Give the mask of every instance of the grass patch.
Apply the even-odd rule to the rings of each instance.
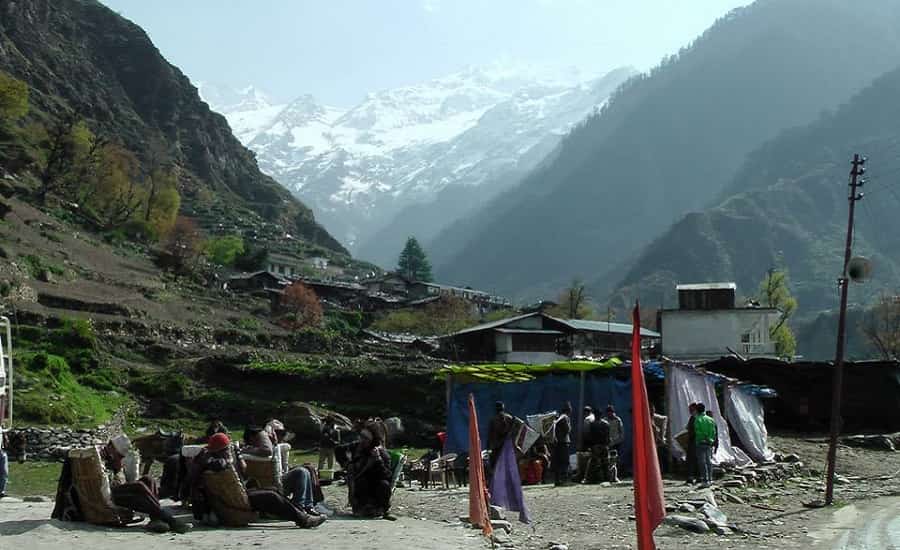
[[[62,463],[56,462],[28,462],[21,464],[12,461],[9,466],[10,472],[8,491],[11,496],[21,497],[38,495],[51,497],[55,496]]]
[[[21,419],[41,424],[63,424],[71,426],[91,426],[107,421],[117,409],[129,400],[116,391],[107,390],[103,391],[81,383],[63,357],[42,352],[18,353],[18,367],[16,371],[16,412]],[[89,383],[103,387],[107,384],[111,384],[106,377],[95,372]]]
[[[319,367],[310,364],[297,361],[285,361],[281,362],[254,362],[248,365],[249,370],[260,373],[272,374],[303,375],[308,376],[316,373]]]
[[[239,319],[232,319],[233,324],[240,329],[248,331],[253,331],[261,329],[261,324],[259,320],[254,318],[241,318]]]
[[[31,277],[36,278],[40,277],[42,272],[46,271],[57,276],[62,276],[65,272],[64,268],[56,264],[51,263],[35,255],[25,255],[23,258],[24,263]]]

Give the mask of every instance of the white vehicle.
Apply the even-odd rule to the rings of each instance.
[[[13,417],[13,369],[11,327],[10,320],[6,317],[0,317],[0,428],[4,428],[8,429],[12,427]]]

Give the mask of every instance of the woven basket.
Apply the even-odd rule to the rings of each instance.
[[[224,525],[231,527],[243,527],[256,520],[258,516],[250,507],[248,495],[235,470],[231,467],[218,472],[205,471],[203,475],[206,488],[212,507]]]
[[[79,505],[85,520],[89,523],[101,525],[122,525],[131,519],[131,512],[115,506],[112,500],[110,484],[106,469],[102,462],[99,451],[95,446],[81,449],[74,449],[69,452],[73,483],[79,499]]]
[[[249,455],[243,455],[242,457],[246,465],[244,472],[247,479],[247,486],[262,489],[281,491],[282,487],[281,479],[282,471],[280,453],[276,452],[272,457],[260,457]]]

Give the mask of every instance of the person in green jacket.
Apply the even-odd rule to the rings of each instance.
[[[717,427],[714,419],[706,413],[705,405],[702,403],[698,403],[696,409],[696,416],[694,421],[694,425],[696,452],[701,487],[709,487],[712,481],[712,457],[714,452],[718,446]]]

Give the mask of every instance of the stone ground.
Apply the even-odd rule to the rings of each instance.
[[[809,509],[802,504],[822,498],[821,483],[825,449],[824,440],[794,436],[772,438],[773,447],[784,453],[797,453],[805,463],[802,475],[756,487],[714,489],[716,500],[735,530],[732,535],[696,534],[665,524],[657,530],[656,539],[659,549],[725,550],[802,548],[854,550],[900,548],[900,453],[841,447],[838,456],[839,483],[836,487],[837,507],[830,509]],[[465,549],[490,547],[477,531],[465,528],[458,519],[468,513],[466,488],[420,490],[399,488],[395,494],[394,507],[398,522],[333,519],[314,531],[300,530],[284,523],[267,523],[241,530],[199,529],[184,536],[148,535],[139,527],[114,530],[47,521],[52,504],[0,501],[0,548],[51,549],[74,541],[93,550],[110,550],[134,543],[148,550],[160,548],[221,549],[259,545],[303,545],[308,548],[355,549],[377,542],[381,546],[395,548]],[[563,543],[571,550],[629,549],[635,548],[631,485],[627,482],[614,486],[526,487],[525,498],[534,522],[531,526],[519,525],[512,516],[513,531],[506,546],[526,550],[547,550],[555,543]],[[669,479],[665,488],[667,503],[688,499],[689,488]],[[329,505],[339,508],[346,496],[342,487],[328,487],[326,493]]]

